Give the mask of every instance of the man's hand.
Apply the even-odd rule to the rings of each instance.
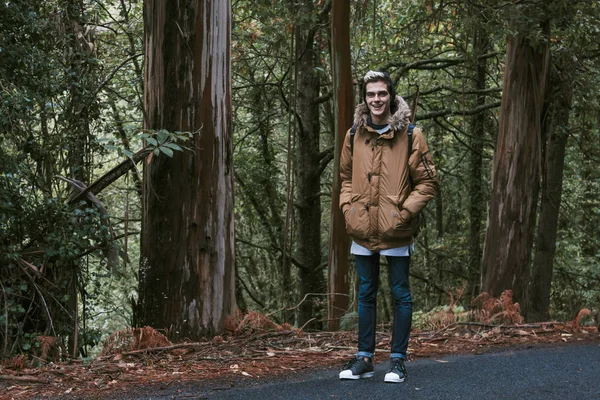
[[[410,221],[412,218],[411,214],[406,209],[402,209],[400,212],[400,216],[401,220],[405,221],[406,223],[410,222]]]

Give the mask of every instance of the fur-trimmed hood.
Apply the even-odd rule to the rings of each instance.
[[[391,116],[388,122],[392,129],[396,131],[403,132],[410,122],[411,113],[410,108],[406,102],[402,97],[397,95],[394,102],[392,104],[390,109],[397,109]],[[367,125],[368,118],[370,113],[366,103],[361,103],[355,108],[354,119],[354,125],[357,129]]]

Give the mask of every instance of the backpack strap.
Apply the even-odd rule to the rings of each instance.
[[[409,123],[407,132],[408,138],[408,150],[409,158],[412,151],[412,139],[413,130],[415,127],[415,125],[411,123]]]
[[[356,127],[357,126],[353,125],[350,130],[350,139],[351,155],[353,155],[354,141],[354,139],[356,131]]]

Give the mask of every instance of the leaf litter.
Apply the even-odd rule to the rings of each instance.
[[[139,388],[155,385],[167,386],[196,381],[219,383],[234,380],[257,380],[309,369],[338,367],[356,353],[357,331],[305,331],[293,328],[288,324],[278,325],[263,314],[252,312],[243,316],[238,315],[225,324],[227,334],[198,342],[171,343],[166,336],[150,327],[125,329],[112,334],[104,344],[102,355],[87,364],[75,359],[62,362],[47,362],[35,368],[21,355],[4,361],[0,366],[0,399],[16,399],[73,396],[77,398],[109,398],[136,392]],[[452,305],[433,318],[427,330],[413,330],[409,344],[409,361],[419,358],[432,358],[438,361],[441,356],[452,354],[477,354],[509,347],[532,347],[536,345],[561,345],[580,342],[600,342],[597,326],[582,326],[579,321],[592,313],[584,308],[573,321],[525,324],[520,317],[510,314],[519,311],[512,303],[505,309],[486,298],[491,309],[479,308],[479,315],[488,315],[476,321],[460,321],[459,315],[453,313]],[[379,324],[376,335],[377,347],[375,359],[385,359],[390,348],[391,324]]]

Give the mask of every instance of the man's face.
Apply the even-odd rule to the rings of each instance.
[[[373,123],[386,123],[390,116],[390,106],[391,98],[386,84],[381,81],[366,83],[366,100],[371,116]]]

